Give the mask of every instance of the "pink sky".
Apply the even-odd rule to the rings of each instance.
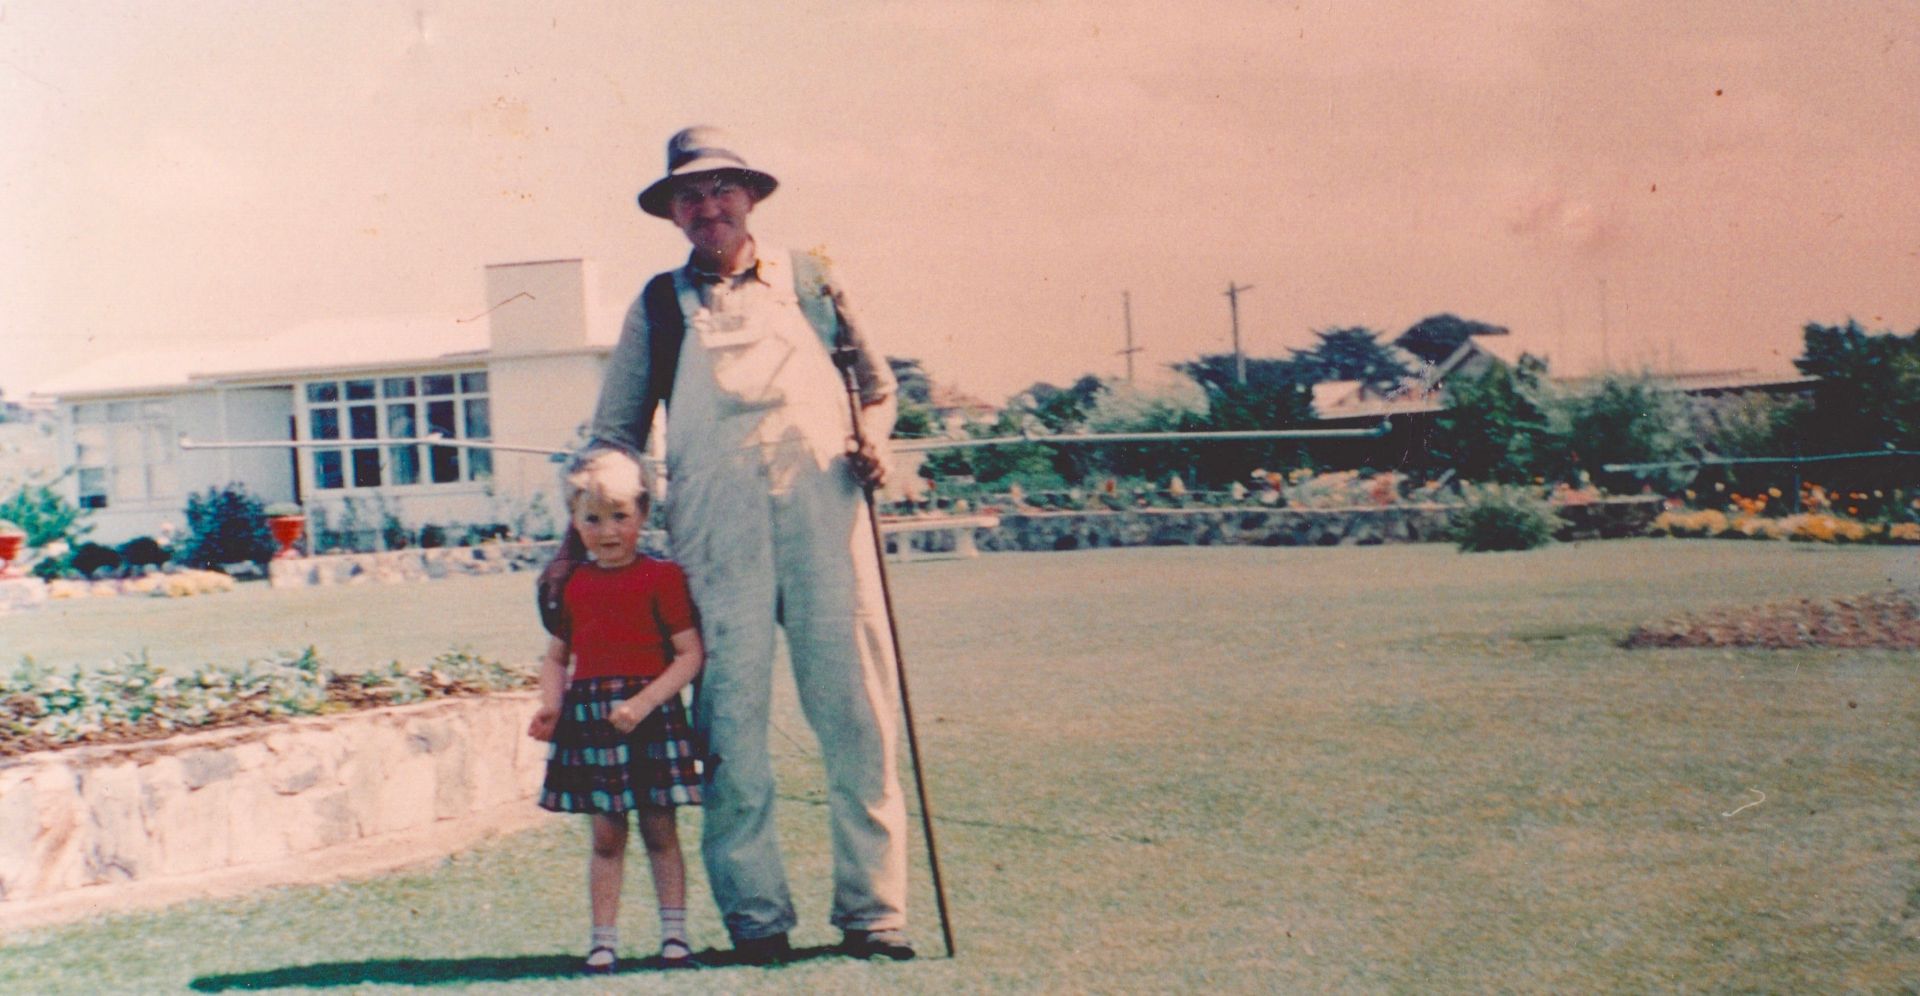
[[[766,3],[177,3],[14,0],[0,5],[0,384],[10,397],[100,353],[146,344],[268,335],[316,318],[479,312],[485,263],[572,256],[596,259],[610,305],[685,253],[677,231],[635,209],[632,194],[660,173],[663,139],[687,122],[724,123],[784,186],[754,217],[763,240],[829,248],[887,349],[994,401],[1032,381],[1121,372],[1121,291],[1130,291],[1143,374],[1228,344],[1227,281],[1255,285],[1240,307],[1248,352],[1268,356],[1311,343],[1313,329],[1362,324],[1391,335],[1442,310],[1501,324],[1568,373],[1605,358],[1617,366],[1788,369],[1807,320],[1913,331],[1920,321],[1920,16],[1910,4],[1830,3]]]

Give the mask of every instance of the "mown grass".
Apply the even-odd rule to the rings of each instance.
[[[690,976],[624,974],[619,991],[1722,991],[1910,991],[1920,979],[1920,663],[1911,654],[1849,651],[1623,651],[1616,643],[1633,624],[1704,606],[1873,591],[1912,571],[1912,551],[1704,541],[1630,541],[1467,556],[1436,545],[1347,549],[1155,549],[999,556],[898,567],[895,578],[961,957],[876,966],[823,956],[778,969],[716,968]],[[16,935],[0,948],[0,992],[346,991],[607,992],[615,985],[567,976],[585,934],[581,828],[561,821],[402,875],[185,906]],[[391,645],[538,639],[523,577],[276,597],[249,593],[168,604],[126,642],[162,633],[198,654],[196,613],[283,618],[217,637],[233,651],[284,632],[406,626]],[[824,946],[828,867],[817,757],[789,693],[776,715],[785,845],[804,921],[795,942]],[[645,872],[633,868],[625,936],[636,955],[653,943]],[[928,955],[940,953],[932,902],[917,849],[916,934]],[[696,866],[693,923],[699,946],[725,946]],[[113,639],[112,608],[90,604],[70,616],[94,647]],[[57,651],[45,618],[0,618],[0,641],[29,638]],[[371,647],[375,634],[335,636]]]

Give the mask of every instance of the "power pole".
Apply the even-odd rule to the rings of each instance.
[[[1608,339],[1609,327],[1607,304],[1607,280],[1601,277],[1598,281],[1599,301],[1601,369],[1605,372],[1611,372],[1608,349]]]
[[[1126,357],[1126,379],[1130,384],[1134,379],[1134,354],[1141,352],[1142,348],[1134,346],[1133,330],[1130,311],[1130,294],[1123,290],[1123,317],[1126,339],[1126,347],[1119,353]]]
[[[1236,382],[1242,385],[1246,384],[1246,367],[1244,353],[1242,347],[1238,317],[1237,298],[1240,293],[1254,289],[1252,286],[1237,286],[1231,280],[1225,295],[1229,298],[1232,330]]]

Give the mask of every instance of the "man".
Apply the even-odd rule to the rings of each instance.
[[[783,958],[796,919],[776,838],[768,732],[776,621],[784,629],[803,711],[820,741],[826,766],[835,871],[831,921],[843,931],[843,950],[860,957],[912,958],[906,933],[906,814],[896,763],[895,666],[862,488],[879,485],[885,470],[875,448],[849,453],[852,428],[846,393],[828,350],[836,334],[853,336],[864,432],[870,441],[889,437],[895,412],[895,385],[885,359],[861,340],[821,259],[762,247],[749,232],[748,216],[778,186],[774,176],[751,168],[719,129],[695,126],[668,140],[666,174],[638,195],[643,211],[673,221],[693,246],[686,265],[653,278],[632,305],[607,371],[591,430],[596,440],[643,449],[657,404],[666,402],[667,528],[674,557],[687,572],[709,654],[694,713],[710,748],[702,850],[715,898],[740,959],[759,964]]]

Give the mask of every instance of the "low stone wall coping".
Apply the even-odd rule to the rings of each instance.
[[[487,813],[528,816],[545,764],[545,745],[526,737],[525,727],[538,702],[532,691],[447,699],[186,734],[162,740],[66,748],[0,760],[0,926],[52,901],[98,889],[146,883],[173,883],[296,862],[367,841],[446,831]]]

